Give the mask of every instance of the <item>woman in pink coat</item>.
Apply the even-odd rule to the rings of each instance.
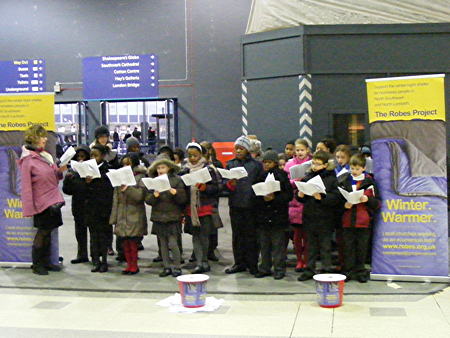
[[[48,275],[48,270],[57,271],[61,269],[57,266],[51,265],[49,261],[50,253],[51,231],[62,224],[61,208],[64,204],[64,199],[58,187],[58,182],[62,177],[62,172],[68,168],[65,166],[59,168],[55,165],[52,156],[44,150],[47,142],[47,132],[41,125],[34,125],[25,132],[25,144],[22,149],[22,153],[19,163],[21,175],[21,191],[23,210],[23,216],[28,217],[33,216],[33,223],[37,230],[33,243],[32,250],[33,273],[40,275]]]
[[[303,204],[298,201],[294,197],[289,204],[289,216],[290,222],[294,230],[294,236],[293,240],[295,252],[297,257],[296,271],[301,272],[305,267],[307,262],[306,249],[306,233],[302,226],[303,221],[302,220]],[[290,170],[291,167],[304,163],[311,160],[310,150],[308,142],[303,139],[297,139],[295,142],[295,153],[293,158],[286,163],[284,169],[287,173],[294,190],[298,189],[293,181],[300,180],[300,178],[295,179],[291,179]]]

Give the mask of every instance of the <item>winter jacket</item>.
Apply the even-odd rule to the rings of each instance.
[[[216,170],[209,165],[205,164],[212,178],[212,180],[206,183],[206,191],[201,191],[199,196],[200,200],[200,206],[198,209],[198,216],[200,217],[214,214],[213,213],[213,209],[217,204],[217,197],[219,190],[219,180],[217,175]],[[186,214],[190,216],[190,186],[186,186],[187,203],[186,210]],[[190,172],[189,168],[185,167],[180,171],[179,175],[182,176]]]
[[[85,179],[80,177],[78,173],[71,169],[70,168],[68,172],[65,176],[62,189],[65,194],[72,196],[72,205],[71,210],[74,217],[75,222],[80,223],[84,223],[85,208],[86,198],[88,188]]]
[[[87,194],[85,204],[85,208],[86,212],[85,217],[85,224],[95,229],[99,222],[99,220],[103,221],[104,219],[109,220],[110,217],[113,199],[113,188],[108,177],[105,175],[108,171],[108,163],[104,160],[100,165],[99,170],[102,177],[93,179],[91,183],[87,183]]]
[[[254,159],[249,155],[244,160],[240,160],[236,158],[228,161],[226,169],[230,169],[238,167],[244,167],[248,173],[248,177],[244,177],[236,181],[236,186],[233,187],[228,184],[223,185],[225,188],[230,191],[229,198],[229,206],[237,208],[254,208],[255,196],[252,186],[263,173],[263,168],[261,162]]]
[[[344,209],[344,212],[342,216],[342,224],[344,228],[354,227],[359,228],[370,228],[372,217],[375,211],[380,207],[380,203],[376,196],[378,196],[376,189],[375,182],[369,174],[364,174],[365,178],[362,180],[356,182],[356,190],[360,190],[364,189],[364,195],[368,196],[368,201],[365,203],[354,204],[351,209]],[[350,192],[353,191],[352,184],[352,177],[350,173],[344,174],[345,178],[339,185],[342,189]],[[374,187],[371,189],[367,188]]]
[[[153,190],[146,192],[145,202],[152,206],[151,215],[151,221],[164,223],[177,222],[181,221],[182,214],[187,201],[186,189],[184,184],[180,177],[174,174],[168,174],[170,186],[175,189],[177,192],[174,196],[168,191],[161,192],[158,198],[154,197]]]
[[[23,147],[21,157],[18,162],[20,168],[21,178],[21,194],[23,209],[23,216],[27,218],[42,212],[49,207],[58,203],[64,203],[64,199],[58,187],[58,183],[63,177],[56,164],[51,164],[46,160],[36,151]]]
[[[301,203],[294,197],[289,204],[289,218],[291,224],[302,224],[303,203]],[[294,157],[287,162],[284,169],[288,176],[293,189],[296,190],[295,180],[290,180],[290,168],[296,165],[299,165],[312,159],[310,155],[304,159],[299,159],[296,157]]]
[[[299,198],[296,193],[296,198],[304,204],[303,213],[303,224],[307,230],[310,229],[315,229],[319,231],[329,232],[334,230],[335,216],[335,209],[342,205],[341,195],[337,188],[337,179],[334,170],[323,169],[316,172],[311,171],[302,179],[305,183],[317,175],[320,175],[324,183],[326,191],[326,194],[321,194],[322,200],[317,200],[312,196],[305,195],[303,198]]]
[[[268,174],[273,173],[275,180],[280,182],[280,191],[274,193],[275,198],[270,201],[265,201],[263,196],[256,196],[255,203],[256,210],[258,211],[256,215],[256,224],[262,228],[282,228],[287,230],[289,227],[289,203],[293,197],[293,190],[289,181],[287,174],[282,170],[276,167],[267,172],[263,172],[257,180],[257,182],[264,182]]]
[[[110,224],[115,225],[114,233],[120,237],[139,237],[147,234],[147,220],[144,201],[146,192],[146,189],[142,182],[142,178],[144,178],[146,174],[146,169],[140,165],[133,168],[133,172],[137,183],[135,186],[128,186],[124,192],[121,191],[121,187],[114,187],[112,209],[109,221]]]

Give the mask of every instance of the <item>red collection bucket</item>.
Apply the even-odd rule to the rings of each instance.
[[[202,274],[188,274],[177,277],[182,303],[183,306],[189,308],[196,308],[201,307],[205,305],[207,291],[206,286],[209,276]]]
[[[318,274],[313,277],[316,283],[317,301],[320,307],[329,308],[335,308],[341,306],[343,302],[343,298],[344,288],[346,276],[341,274]]]

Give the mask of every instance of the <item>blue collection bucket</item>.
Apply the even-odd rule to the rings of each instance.
[[[205,305],[206,296],[207,292],[206,286],[209,276],[202,274],[188,274],[177,277],[182,303],[184,307],[190,308],[194,308],[201,307]]]
[[[343,302],[343,298],[344,288],[346,276],[341,274],[318,274],[313,277],[316,283],[317,301],[320,307],[329,308],[335,308],[341,306]]]

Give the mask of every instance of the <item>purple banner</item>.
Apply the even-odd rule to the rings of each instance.
[[[17,166],[17,160],[20,156],[21,148],[19,147],[0,146],[0,209],[1,213],[0,218],[0,261],[13,263],[17,262],[22,263],[31,263],[31,249],[36,230],[33,226],[33,218],[24,218],[22,215],[22,205],[20,193],[20,172]],[[58,263],[58,231],[57,229],[52,232],[52,255],[51,259],[53,264]]]
[[[46,82],[45,61],[41,59],[20,59],[22,60],[0,61],[0,93],[22,93],[45,92],[46,86]]]
[[[382,205],[375,222],[373,246],[372,267],[372,274],[389,275],[448,276],[448,247],[447,178],[422,175],[413,176],[411,172],[410,153],[406,139],[385,138],[372,141],[372,150],[374,166],[373,170],[381,197]]]
[[[152,53],[147,55],[126,55],[112,56],[90,57],[83,59],[83,96],[85,100],[122,99],[149,98],[158,97],[158,57]]]

